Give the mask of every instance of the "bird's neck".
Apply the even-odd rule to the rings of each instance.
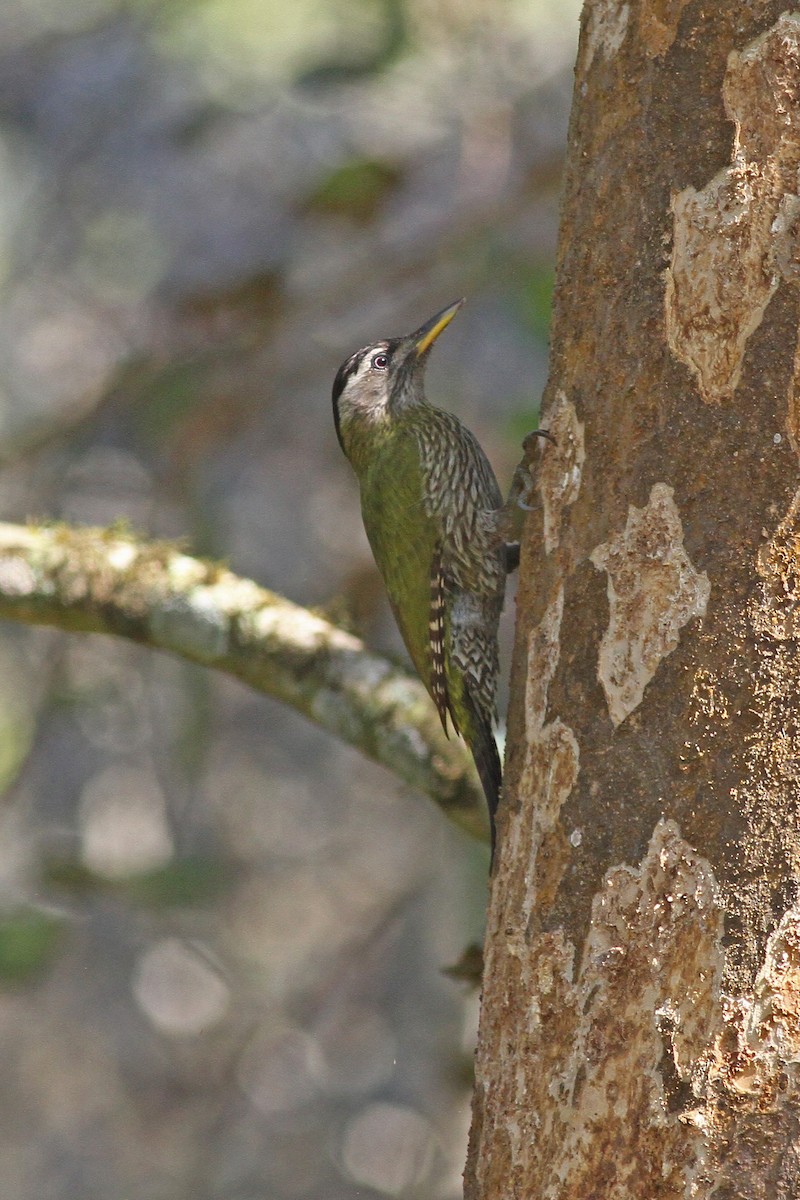
[[[431,412],[431,407],[422,399],[416,399],[414,403],[403,404],[390,410],[384,409],[379,412],[360,413],[353,416],[349,424],[346,436],[346,453],[355,471],[359,476],[372,465],[383,450],[388,450],[395,439],[405,437],[419,421],[425,421],[425,414]]]

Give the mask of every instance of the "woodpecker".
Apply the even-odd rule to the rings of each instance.
[[[430,405],[425,398],[424,373],[431,347],[463,304],[461,299],[441,311],[408,336],[381,341],[356,351],[341,366],[333,382],[333,411],[337,438],[359,481],[364,526],[395,617],[412,662],[436,706],[446,734],[449,718],[456,733],[464,738],[474,759],[489,808],[493,862],[496,839],[495,821],[503,770],[493,732],[498,674],[498,624],[503,605],[507,569],[506,544],[499,527],[503,499],[494,473],[475,436],[452,414]]]

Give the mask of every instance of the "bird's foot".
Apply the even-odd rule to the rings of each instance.
[[[530,501],[534,485],[534,467],[533,454],[537,438],[544,438],[555,444],[555,438],[546,430],[539,429],[529,432],[522,441],[523,457],[515,470],[506,502],[500,512],[499,529],[505,540],[505,551],[507,564],[512,563],[506,568],[510,572],[515,570],[519,561],[519,547],[513,550],[520,521],[519,511],[527,512],[532,510],[534,506]]]

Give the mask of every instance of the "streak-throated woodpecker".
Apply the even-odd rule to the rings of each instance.
[[[493,732],[498,674],[498,622],[503,605],[506,576],[506,550],[498,521],[503,501],[495,475],[475,436],[452,414],[429,405],[424,394],[424,372],[430,348],[464,302],[460,300],[441,311],[409,336],[381,341],[353,353],[338,370],[333,387],[333,409],[337,437],[358,478],[364,526],[407,650],[439,713],[446,733],[448,716],[471,750],[488,803],[494,856],[495,820],[503,772]]]

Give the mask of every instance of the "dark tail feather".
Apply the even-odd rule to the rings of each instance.
[[[496,814],[499,802],[502,779],[502,765],[490,720],[472,705],[469,745],[486,798],[489,811],[491,842],[490,872],[493,866],[496,843]]]

